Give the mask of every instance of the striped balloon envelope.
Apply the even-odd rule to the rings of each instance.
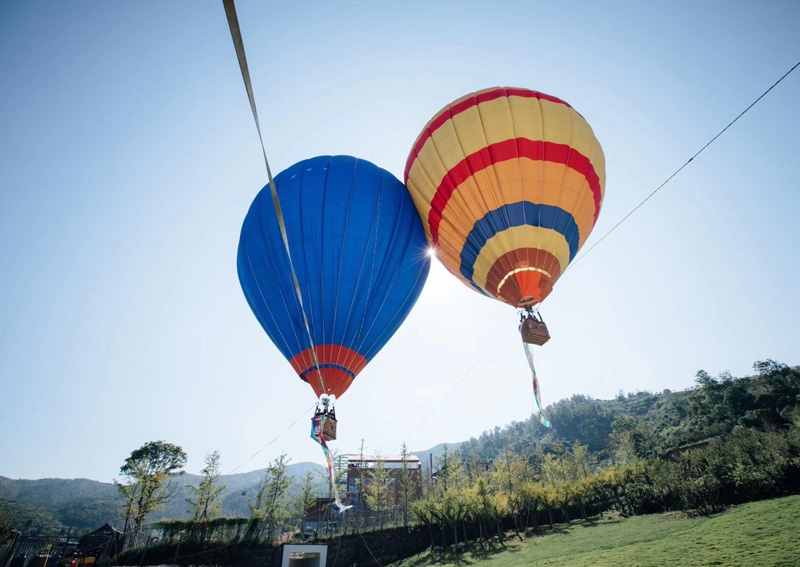
[[[274,177],[283,217],[278,220],[269,185],[259,192],[243,221],[237,257],[238,276],[248,304],[269,337],[289,362],[297,375],[311,386],[317,396],[330,395],[341,396],[405,320],[421,292],[430,267],[424,230],[405,186],[390,173],[365,160],[347,156],[320,156],[297,163]],[[286,251],[279,224],[285,224],[290,256]]]
[[[407,161],[405,179],[429,239],[446,268],[467,285],[481,293],[517,307],[533,306],[545,299],[589,235],[598,218],[604,194],[605,166],[603,151],[587,121],[565,101],[540,92],[517,88],[491,88],[462,97],[444,108],[429,121],[414,144]]]

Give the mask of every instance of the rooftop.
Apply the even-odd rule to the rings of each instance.
[[[419,462],[419,458],[414,455],[408,455],[405,459],[399,455],[380,456],[370,455],[364,455],[363,458],[359,455],[348,455],[348,463],[358,463],[360,462],[365,463],[382,461],[385,462],[395,462],[402,463],[404,459],[408,463],[415,463]]]

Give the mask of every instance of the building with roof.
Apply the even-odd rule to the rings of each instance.
[[[422,492],[422,466],[418,457],[413,455],[401,456],[373,456],[349,455],[347,464],[346,487],[346,503],[357,507],[364,505],[366,488],[372,481],[371,471],[382,466],[388,474],[386,481],[393,487],[394,501],[400,505],[403,495],[402,477],[405,471],[411,484],[408,488],[409,503],[421,498]]]

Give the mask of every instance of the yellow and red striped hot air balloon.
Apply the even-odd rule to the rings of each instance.
[[[471,288],[516,307],[530,307],[544,300],[590,234],[597,220],[604,194],[605,168],[603,151],[587,121],[565,101],[540,92],[518,88],[490,88],[461,98],[443,108],[429,121],[415,143],[406,163],[405,181],[423,221],[427,235],[447,269]]]

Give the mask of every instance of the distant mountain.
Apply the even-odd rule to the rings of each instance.
[[[72,501],[87,499],[114,499],[118,493],[113,484],[86,479],[55,479],[51,478],[34,480],[15,480],[0,476],[0,499],[19,501],[45,508],[54,508]]]
[[[598,462],[611,462],[622,440],[641,458],[665,458],[684,449],[744,428],[770,432],[787,430],[800,413],[800,368],[770,361],[760,361],[753,365],[758,374],[737,379],[724,372],[715,378],[702,371],[697,374],[697,387],[684,391],[620,393],[612,400],[597,400],[579,394],[557,402],[544,409],[553,427],[545,429],[535,415],[526,420],[495,428],[463,442],[440,444],[427,450],[411,452],[422,462],[424,474],[430,474],[431,459],[435,468],[445,449],[466,458],[475,457],[481,460],[493,460],[509,450],[536,461],[546,454],[560,454],[575,443],[586,446],[590,456]],[[114,485],[85,479],[13,480],[0,476],[0,504],[28,522],[31,530],[53,530],[53,518],[62,525],[81,529],[98,527],[107,522],[120,527],[123,523],[119,513],[121,503]],[[263,470],[223,476],[222,481],[226,488],[222,495],[223,513],[228,516],[247,516],[264,474]],[[180,488],[177,495],[162,513],[148,520],[188,517],[188,485],[197,485],[202,477],[188,474],[175,479]],[[327,495],[327,470],[318,464],[305,462],[288,465],[288,474],[300,480],[309,470],[318,473],[318,495]]]
[[[27,523],[27,533],[53,533],[62,527],[76,529],[92,529],[107,523],[120,527],[125,521],[121,512],[122,502],[114,485],[87,479],[58,479],[16,480],[0,476],[0,504],[15,518],[22,518],[21,523]],[[265,469],[248,472],[222,476],[221,481],[226,487],[221,496],[224,514],[230,516],[249,516],[249,506],[255,498],[259,483],[264,477]],[[163,511],[152,514],[149,519],[185,518],[189,516],[187,498],[191,495],[187,485],[198,485],[201,479],[200,475],[186,474],[175,479],[180,485],[179,491]],[[303,462],[287,465],[287,473],[299,481],[309,471],[318,473],[318,489],[320,494],[326,494],[327,468],[314,463]]]
[[[454,443],[442,443],[424,451],[416,451],[411,453],[419,458],[422,465],[423,474],[430,474],[431,458],[433,462],[434,469],[436,469],[437,461],[444,453],[445,447],[447,447],[447,452],[456,452],[462,446],[464,442],[456,442]]]
[[[253,503],[259,484],[264,477],[266,468],[249,472],[222,476],[221,481],[226,487],[221,496],[222,502],[223,514],[229,516],[249,516],[249,504]],[[186,485],[198,485],[201,479],[199,475],[188,474],[181,477],[182,488],[168,509],[161,515],[165,518],[184,518],[189,517],[189,507],[185,499],[191,496]],[[327,494],[327,468],[315,463],[302,462],[287,465],[287,471],[288,475],[295,478],[298,484],[308,471],[317,473],[317,488],[320,495]],[[294,484],[290,489],[290,496],[294,491]]]
[[[107,483],[86,479],[12,479],[0,476],[0,504],[27,526],[26,533],[57,533],[61,528],[78,530],[93,529],[106,523],[120,527],[124,524],[123,504],[113,483]],[[265,469],[222,476],[221,481],[226,487],[221,496],[224,516],[249,516],[249,506],[254,500],[259,484],[264,477]],[[181,485],[177,493],[164,510],[150,515],[149,520],[153,520],[189,517],[189,506],[185,500],[192,495],[186,486],[199,484],[201,475],[186,474],[174,479]],[[315,463],[301,462],[287,465],[287,473],[299,481],[309,470],[316,473],[319,496],[327,495],[327,468]],[[421,460],[425,474],[429,474],[429,462],[433,454],[434,464],[444,451],[445,444],[439,444],[427,450],[411,452]],[[456,451],[462,443],[447,443],[448,451]]]

